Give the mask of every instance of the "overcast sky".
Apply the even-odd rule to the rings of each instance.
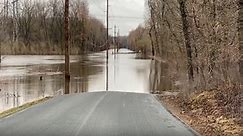
[[[120,31],[120,35],[128,35],[129,32],[137,27],[138,25],[143,23],[144,21],[144,0],[109,0],[110,2],[110,19],[109,28],[114,28],[114,25],[117,25],[119,27]],[[90,15],[94,16],[100,20],[104,23],[105,23],[106,0],[87,0],[89,4]],[[114,31],[110,29],[110,34]]]
[[[109,28],[113,28],[109,30],[110,34],[112,36],[114,27],[116,24],[118,28],[119,27],[121,36],[126,35],[128,35],[130,31],[135,29],[139,24],[143,24],[144,22],[144,9],[145,0],[109,0],[110,10],[109,9],[110,15],[110,19]],[[87,0],[89,4],[89,7],[90,15],[95,17],[97,18],[105,24],[106,24],[106,18],[105,20],[106,14],[106,0]],[[1,3],[4,0],[0,0]]]

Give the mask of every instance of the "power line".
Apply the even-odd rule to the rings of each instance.
[[[118,19],[129,19],[140,20],[144,20],[144,18],[143,17],[139,17],[127,16],[109,16],[109,18]],[[104,15],[100,15],[90,14],[93,16],[100,17],[104,17]]]
[[[105,12],[105,9],[101,7],[99,7],[101,6],[96,3],[95,2],[94,0],[91,0],[91,3],[88,3],[96,6],[94,7],[97,7],[100,11]]]
[[[100,13],[103,13],[102,16],[103,17],[99,19],[105,24],[106,18],[105,11],[106,13],[105,8],[105,4],[103,8],[102,9],[101,5],[97,4],[97,1],[93,0],[90,0],[89,3],[89,5],[94,5],[96,8],[97,9],[102,12]]]
[[[112,18],[125,19],[132,19],[143,20],[145,19],[141,17],[137,17],[127,16],[109,16]]]

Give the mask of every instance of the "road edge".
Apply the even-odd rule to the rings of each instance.
[[[163,105],[163,103],[158,97],[156,94],[151,94],[151,95],[161,106],[165,108],[167,112],[168,112],[174,117],[177,119],[187,127],[189,131],[190,131],[194,134],[196,135],[194,136],[203,136],[200,134],[189,125],[185,122],[178,116],[174,114],[173,115],[173,111],[172,113],[164,103]]]
[[[42,104],[52,99],[54,97],[47,97],[40,99],[26,103],[18,107],[12,108],[2,112],[0,112],[0,120],[8,118],[18,113],[24,112],[25,111],[37,105]]]

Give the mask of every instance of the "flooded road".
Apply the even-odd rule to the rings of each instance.
[[[55,96],[63,94],[64,82],[63,78],[64,64],[64,56],[5,56],[0,67],[0,112],[23,104],[28,102],[48,96]],[[149,93],[155,89],[161,89],[161,72],[159,72],[155,69],[160,68],[159,63],[148,59],[136,59],[137,54],[131,54],[131,51],[122,48],[117,55],[113,55],[111,50],[110,52],[109,61],[109,91],[116,91],[130,92],[143,93]],[[92,92],[101,91],[105,90],[106,81],[105,60],[106,62],[105,52],[98,53],[95,53],[83,56],[71,56],[71,93]]]

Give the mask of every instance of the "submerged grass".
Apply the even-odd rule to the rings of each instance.
[[[0,119],[3,118],[10,116],[16,113],[24,110],[40,103],[42,103],[52,98],[53,97],[45,97],[45,98],[37,100],[36,101],[30,102],[18,107],[10,109],[1,113],[0,114]]]

